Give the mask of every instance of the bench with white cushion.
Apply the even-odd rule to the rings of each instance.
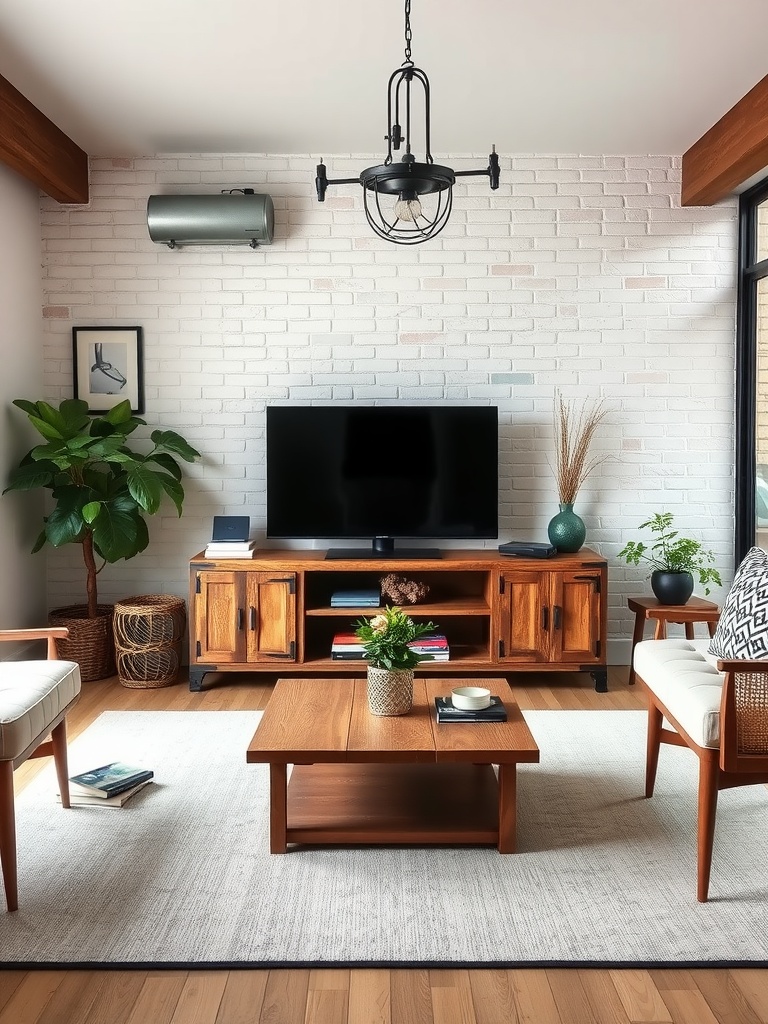
[[[633,662],[636,675],[649,697],[645,796],[652,797],[661,743],[687,746],[699,757],[698,816],[698,870],[697,899],[704,903],[708,898],[718,790],[744,785],[768,782],[768,660],[724,660],[707,653],[711,640],[664,639],[643,641],[636,645]]]
[[[69,807],[69,792],[66,733],[66,715],[78,698],[81,686],[80,669],[76,663],[56,658],[56,639],[66,637],[69,631],[62,626],[37,630],[0,630],[0,641],[47,640],[49,658],[24,661],[0,661],[0,857],[8,911],[15,911],[18,906],[17,868],[13,771],[30,757],[54,756],[62,807]]]

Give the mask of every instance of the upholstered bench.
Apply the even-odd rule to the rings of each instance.
[[[52,755],[55,761],[62,806],[69,807],[69,789],[67,760],[66,715],[79,696],[81,685],[79,666],[75,662],[56,660],[56,637],[67,637],[68,629],[60,627],[37,630],[0,631],[0,640],[48,640],[48,660],[12,661],[0,662],[0,856],[8,911],[16,910],[18,905],[13,770],[29,758]],[[50,733],[50,742],[43,742]]]
[[[718,790],[743,785],[768,782],[768,660],[724,660],[707,653],[711,640],[664,639],[643,641],[636,645],[633,662],[637,678],[647,692],[649,698],[645,796],[652,797],[661,743],[688,746],[699,758],[698,817],[698,868],[697,899],[704,903],[708,896]]]

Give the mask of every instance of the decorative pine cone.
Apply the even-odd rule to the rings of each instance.
[[[415,604],[423,600],[429,592],[429,585],[413,580],[408,580],[406,577],[392,573],[382,577],[380,581],[381,594],[397,605],[407,604]]]

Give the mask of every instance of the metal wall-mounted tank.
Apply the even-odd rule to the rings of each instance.
[[[167,244],[171,248],[187,244],[222,244],[241,243],[253,246],[272,243],[274,228],[274,206],[270,196],[245,190],[210,194],[193,194],[151,195],[147,204],[147,223],[150,237],[154,242]]]

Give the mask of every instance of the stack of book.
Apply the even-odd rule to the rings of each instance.
[[[362,642],[354,633],[346,632],[342,632],[334,635],[332,642],[331,653],[332,660],[362,660],[365,656],[365,650]]]
[[[427,655],[431,656],[429,660],[444,661],[448,661],[450,657],[450,651],[447,639],[443,634],[427,634],[411,642],[409,646],[414,652],[423,656]]]
[[[342,590],[334,592],[331,597],[331,607],[379,607],[381,600],[381,594],[379,589],[373,588],[350,590]]]
[[[114,762],[71,777],[69,781],[70,802],[74,805],[122,806],[137,792],[146,786],[154,777],[154,771],[133,766],[120,762]]]
[[[490,707],[472,711],[457,708],[453,706],[450,695],[448,697],[435,697],[436,717],[438,723],[453,722],[502,722],[507,720],[507,712],[500,697],[492,695]]]
[[[207,546],[204,553],[205,557],[217,559],[228,558],[240,559],[253,558],[255,554],[255,541],[251,540],[245,541],[211,541]]]

